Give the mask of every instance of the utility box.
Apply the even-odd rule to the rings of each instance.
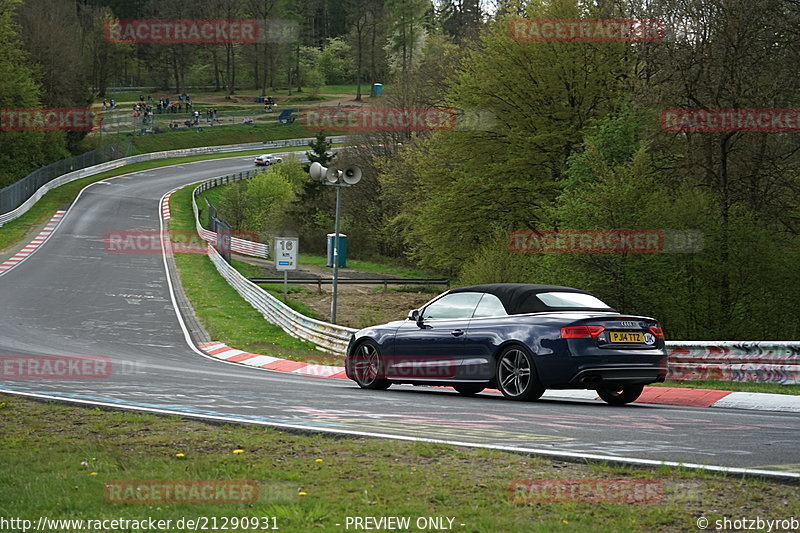
[[[347,236],[339,232],[338,267],[346,267],[347,245]],[[334,267],[334,252],[336,233],[327,234],[327,267]]]
[[[381,83],[374,83],[373,86],[373,95],[377,97],[382,96],[382,92],[383,86]]]

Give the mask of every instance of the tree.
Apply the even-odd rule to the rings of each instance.
[[[0,108],[15,108],[38,107],[40,103],[41,87],[37,81],[37,70],[31,65],[27,56],[23,50],[19,34],[20,28],[13,19],[16,10],[20,4],[20,0],[0,0]],[[32,132],[0,131],[0,188],[18,180],[37,168],[66,155],[64,132]]]
[[[114,75],[123,70],[124,66],[136,55],[135,45],[123,43],[110,43],[104,38],[103,29],[114,17],[113,12],[108,7],[79,4],[79,19],[83,29],[81,46],[83,50],[85,67],[88,71],[90,89],[94,89],[99,97],[105,97],[107,88]]]
[[[351,82],[353,66],[350,58],[351,48],[347,42],[340,38],[328,38],[317,59],[317,65],[324,78],[325,84],[339,84]]]
[[[357,88],[355,100],[360,102],[362,98],[362,80],[364,57],[364,50],[367,31],[370,15],[368,8],[370,0],[347,0],[346,5],[348,16],[348,22],[351,27],[350,36],[354,46],[356,55],[355,66],[356,75],[355,78]]]
[[[700,0],[689,3],[661,0],[650,5],[653,15],[664,20],[666,25],[681,30],[657,46],[651,56],[652,65],[657,65],[642,85],[641,92],[654,106],[711,109],[748,108],[797,108],[800,83],[795,76],[775,75],[796,64],[799,15],[795,3],[788,0],[770,0],[756,4],[746,1]],[[800,233],[800,178],[800,140],[794,135],[723,131],[706,133],[683,133],[664,135],[667,149],[684,155],[675,167],[673,175],[711,193],[717,210],[712,215],[719,221],[714,238],[719,268],[712,282],[715,289],[714,323],[730,325],[730,329],[721,332],[725,339],[738,334],[733,326],[741,309],[737,304],[741,298],[737,276],[741,269],[736,242],[741,238],[735,229],[743,219],[754,222],[753,232],[768,228],[782,241],[784,232],[795,236]]]
[[[526,43],[513,41],[508,34],[509,17],[504,17],[489,25],[476,49],[467,51],[458,71],[450,80],[445,102],[476,116],[494,118],[490,121],[474,121],[461,131],[440,131],[403,152],[403,157],[413,169],[422,199],[404,205],[407,245],[411,256],[427,266],[454,271],[470,258],[480,244],[489,237],[493,225],[508,228],[533,227],[546,216],[546,208],[553,203],[559,192],[569,156],[580,146],[584,129],[621,106],[621,78],[631,69],[625,43]],[[564,1],[543,7],[533,4],[528,11],[529,18],[577,18],[584,14]]]
[[[424,17],[430,5],[427,0],[390,0],[387,4],[390,13],[389,19],[392,23],[386,48],[389,59],[390,68],[400,76],[401,81],[405,83],[406,77],[413,66],[415,61],[421,59],[421,49],[424,43],[426,33],[424,27]]]
[[[282,228],[290,204],[295,198],[293,186],[276,168],[268,168],[267,171],[252,178],[247,182],[245,213],[243,228],[247,230],[263,233],[275,233]]]
[[[78,17],[78,7],[75,1],[60,2],[55,4],[46,0],[24,0],[17,13],[25,48],[32,62],[38,66],[42,90],[41,99],[45,105],[56,107],[85,107],[91,104],[93,94],[90,90],[89,70],[85,64],[83,51],[84,39],[84,31]],[[87,131],[71,131],[66,134],[68,147],[75,152],[78,148],[78,143],[87,135]]]
[[[315,136],[315,140],[310,142],[309,145],[312,150],[306,153],[309,163],[317,162],[324,166],[328,166],[335,156],[335,153],[331,152],[330,149],[332,145],[327,140],[324,133],[320,131]]]

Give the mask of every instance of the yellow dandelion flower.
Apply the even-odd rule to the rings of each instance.
[[[244,453],[244,450],[240,449],[235,449],[234,451],[233,449],[233,454],[239,454]]]
[[[175,456],[176,458],[181,459],[185,457],[185,454],[181,453],[176,453]]]
[[[562,520],[562,524],[567,525],[569,524],[569,521],[567,520]]]
[[[319,458],[318,458],[314,460],[316,461],[315,462],[319,463],[323,462],[323,459]]]
[[[307,494],[307,493],[303,491],[299,491],[301,492],[298,492],[298,496],[306,496]]]
[[[91,472],[90,475],[95,476],[97,475],[97,472]]]

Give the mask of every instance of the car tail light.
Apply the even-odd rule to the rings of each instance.
[[[587,339],[596,338],[604,330],[604,326],[570,326],[561,328],[561,337],[567,339],[573,338],[576,339]]]
[[[651,326],[650,328],[649,326],[649,331],[657,338],[663,340],[665,337],[662,328],[658,326]]]

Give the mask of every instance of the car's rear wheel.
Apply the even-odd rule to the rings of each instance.
[[[498,357],[497,376],[498,388],[505,397],[512,400],[525,401],[533,401],[539,399],[545,390],[539,382],[531,354],[521,347],[512,346],[504,349]]]
[[[632,402],[639,398],[643,391],[643,385],[627,385],[625,386],[608,386],[598,387],[596,390],[601,399],[611,405],[624,405]]]
[[[383,378],[385,370],[378,346],[373,341],[366,341],[357,346],[351,358],[353,361],[352,365],[354,379],[361,388],[377,390],[383,390],[389,388],[391,382]]]
[[[475,384],[457,384],[452,387],[458,392],[463,395],[470,396],[475,395],[481,392],[485,389],[485,385]]]

